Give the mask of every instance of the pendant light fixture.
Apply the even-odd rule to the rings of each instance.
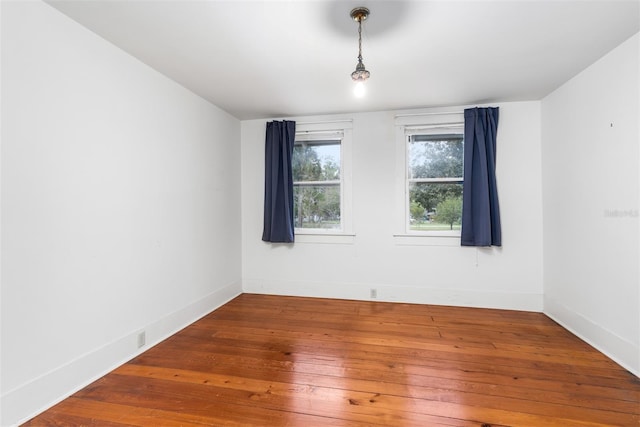
[[[365,67],[362,60],[362,22],[368,18],[370,10],[364,7],[359,7],[353,9],[350,13],[351,18],[358,23],[358,62],[355,71],[351,73],[352,79],[355,83],[354,93],[356,97],[363,97],[365,94],[365,82],[370,76],[370,72]]]

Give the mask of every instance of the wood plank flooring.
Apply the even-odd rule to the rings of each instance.
[[[27,426],[472,426],[640,426],[640,380],[542,314],[512,311],[244,294],[28,422]]]

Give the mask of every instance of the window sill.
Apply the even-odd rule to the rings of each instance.
[[[355,241],[355,234],[341,233],[300,233],[296,232],[295,237],[295,243],[302,243],[325,244],[353,244]]]
[[[407,246],[444,246],[455,247],[460,246],[460,232],[439,232],[408,234],[409,233],[399,234],[394,234],[393,236],[396,245]]]

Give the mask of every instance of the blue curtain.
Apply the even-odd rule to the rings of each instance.
[[[268,242],[277,242],[290,243],[294,242],[293,186],[292,169],[292,158],[295,139],[295,121],[273,121],[266,124],[265,155],[265,181],[264,204],[264,224],[262,240]]]
[[[461,246],[501,246],[501,228],[495,172],[496,156],[496,138],[499,114],[499,108],[473,108],[464,110],[464,171]]]

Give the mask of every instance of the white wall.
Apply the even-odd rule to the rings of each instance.
[[[103,40],[42,2],[2,2],[2,183],[1,366],[2,426],[21,421],[136,354],[138,332],[146,330],[148,347],[241,292],[240,277],[240,122]]]
[[[503,225],[503,249],[478,249],[459,246],[459,238],[393,238],[396,191],[396,162],[394,112],[378,112],[326,117],[300,117],[295,120],[306,122],[353,118],[353,204],[355,237],[349,243],[304,243],[301,238],[293,246],[268,244],[261,241],[262,227],[265,120],[242,121],[242,246],[243,290],[249,292],[360,299],[369,299],[369,288],[378,288],[378,300],[536,310],[542,310],[542,239],[540,125],[540,102],[500,103],[497,157],[498,183]],[[462,111],[462,107],[445,109]]]
[[[639,106],[639,35],[635,35],[548,96],[542,101],[544,225],[544,311],[565,326],[636,374],[640,374],[640,327],[638,198],[640,193],[639,178]]]

